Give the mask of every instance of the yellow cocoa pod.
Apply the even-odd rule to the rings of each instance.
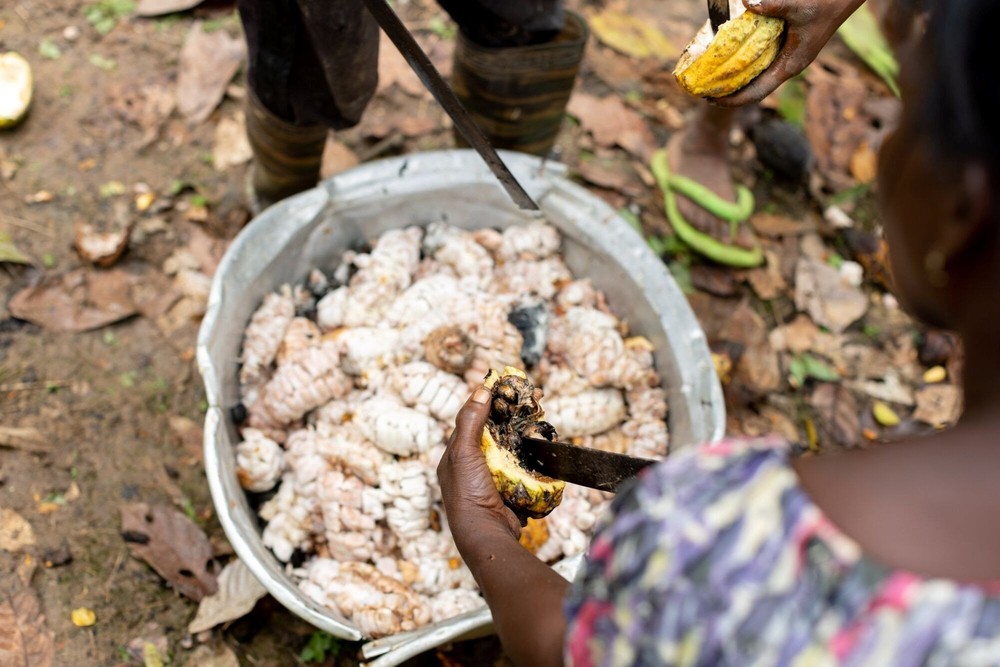
[[[26,116],[32,100],[33,84],[32,73],[29,63],[19,54],[13,51],[0,54],[0,129],[15,126]]]
[[[771,65],[779,51],[785,23],[782,19],[762,16],[751,12],[745,12],[721,25],[713,37],[710,23],[706,23],[681,55],[673,73],[683,89],[694,96],[711,98],[727,96],[740,90]]]
[[[565,483],[530,470],[523,465],[518,455],[518,445],[521,437],[538,437],[554,440],[556,436],[555,428],[543,420],[544,414],[538,402],[540,396],[524,372],[512,367],[506,367],[502,374],[491,369],[484,385],[492,392],[491,410],[481,438],[481,445],[495,485],[505,504],[519,516],[541,519],[558,506],[562,499]]]

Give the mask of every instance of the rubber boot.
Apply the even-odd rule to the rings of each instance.
[[[248,138],[254,154],[254,163],[252,169],[250,207],[254,214],[282,199],[315,186],[318,181],[327,132],[327,128],[322,125],[298,126],[280,118],[267,110],[251,91],[248,95],[246,120]]]
[[[479,45],[460,32],[455,49],[452,85],[457,95],[495,147],[544,156],[549,154],[555,142],[580,66],[590,31],[583,17],[568,10],[566,27],[553,39],[544,43],[525,46],[492,48]],[[456,132],[456,141],[459,146],[468,145]]]

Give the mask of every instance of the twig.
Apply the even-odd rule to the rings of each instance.
[[[51,238],[55,236],[54,232],[42,226],[38,223],[25,219],[14,216],[8,213],[0,212],[0,218],[6,223],[45,235]]]

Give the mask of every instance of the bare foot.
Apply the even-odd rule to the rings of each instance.
[[[728,157],[729,142],[728,138],[733,114],[730,110],[706,106],[686,128],[672,136],[668,144],[669,166],[672,173],[682,175],[702,185],[729,202],[736,202],[736,194],[729,170]],[[735,239],[731,234],[730,223],[716,217],[693,201],[677,193],[678,210],[691,226],[723,243],[751,249],[755,246],[753,235],[744,225],[738,225]]]

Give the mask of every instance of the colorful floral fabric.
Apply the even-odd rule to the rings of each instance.
[[[1000,599],[980,587],[920,577],[884,566],[863,555],[858,545],[832,525],[802,490],[789,463],[789,446],[780,440],[730,441],[678,452],[619,494],[593,539],[587,560],[567,599],[568,628],[565,663],[582,666],[669,665],[791,667],[981,666],[1000,665]]]

